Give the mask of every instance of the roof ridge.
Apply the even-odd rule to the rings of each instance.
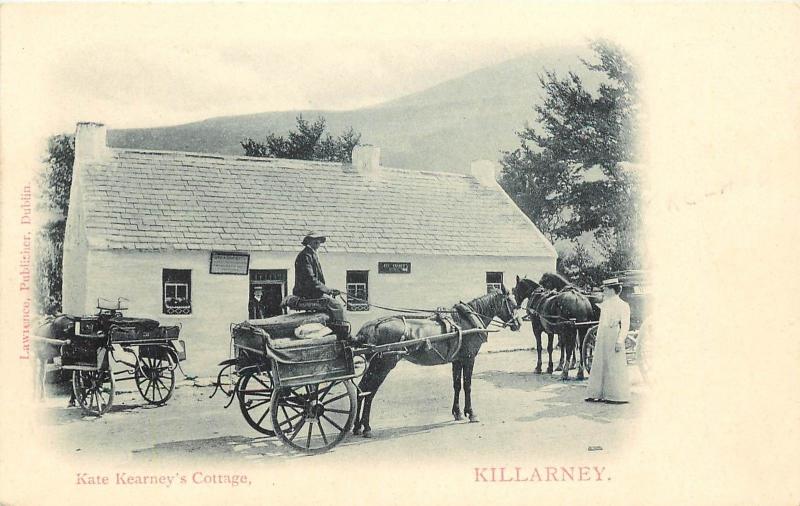
[[[221,160],[244,161],[248,161],[264,163],[289,162],[305,164],[310,164],[328,166],[341,166],[342,162],[331,162],[325,161],[282,158],[256,157],[241,155],[232,155],[217,153],[209,153],[185,151],[148,149],[138,148],[122,148],[112,147],[111,150],[115,152],[136,154],[153,155],[180,155],[191,158],[204,158]]]
[[[217,153],[208,153],[187,151],[167,150],[162,150],[138,148],[121,148],[115,147],[110,149],[116,152],[121,152],[134,154],[155,155],[179,155],[191,158],[240,161],[263,163],[277,163],[288,162],[298,164],[311,164],[321,166],[352,166],[352,163],[335,162],[327,161],[284,158],[260,157],[241,155],[232,155]],[[452,172],[440,170],[425,170],[385,166],[381,165],[380,170],[384,170],[420,174],[428,174],[436,176],[441,176],[459,178],[474,179],[473,175],[460,172]]]

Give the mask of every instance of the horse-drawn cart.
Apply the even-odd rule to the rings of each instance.
[[[251,427],[265,435],[276,435],[286,444],[296,450],[312,454],[328,451],[342,441],[353,425],[357,412],[357,389],[353,380],[361,376],[374,357],[392,354],[401,355],[421,346],[432,347],[435,343],[446,340],[460,340],[463,336],[480,332],[492,332],[486,329],[469,329],[379,346],[356,346],[331,334],[299,339],[293,331],[301,325],[317,324],[321,327],[328,321],[325,313],[296,313],[263,320],[251,320],[230,326],[234,357],[222,363],[216,384],[233,399],[237,399],[244,418]],[[233,370],[237,378],[230,390],[226,391],[224,378]]]
[[[646,321],[647,317],[646,309],[648,294],[648,286],[643,271],[626,271],[619,274],[617,278],[622,286],[620,297],[629,305],[631,313],[630,326],[625,342],[626,359],[628,364],[636,364],[645,380],[647,380],[649,368],[649,364],[647,358],[644,329],[647,325]],[[582,354],[587,371],[591,371],[592,361],[598,327],[595,321],[589,330],[584,340]]]
[[[101,415],[107,412],[113,404],[116,381],[135,380],[138,391],[147,402],[154,405],[163,405],[171,398],[175,387],[175,371],[181,360],[185,360],[185,342],[177,340],[181,329],[177,326],[161,326],[158,321],[142,318],[127,318],[122,315],[123,308],[120,299],[115,303],[98,300],[98,314],[86,316],[61,315],[41,327],[36,338],[38,344],[58,351],[52,353],[60,358],[60,369],[72,371],[72,385],[74,398],[87,414]],[[130,361],[119,359],[115,356],[115,347],[131,356]],[[112,362],[125,365],[126,369],[115,373],[110,366]]]

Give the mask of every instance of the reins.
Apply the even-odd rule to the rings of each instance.
[[[447,313],[453,313],[453,310],[443,309],[439,309],[435,310],[431,309],[407,308],[398,308],[383,306],[369,302],[368,300],[363,299],[353,296],[348,296],[348,299],[365,303],[373,307],[390,311],[401,313],[409,313],[407,312],[416,313],[436,314]],[[338,297],[347,304],[347,300],[340,294]]]
[[[373,307],[390,311],[401,313],[409,312],[413,313],[436,314],[454,314],[457,312],[453,309],[441,309],[433,310],[429,309],[407,308],[396,308],[378,305],[357,297],[348,295],[348,299],[352,299],[358,302],[366,303]],[[495,322],[497,315],[492,317],[478,312],[468,303],[461,301],[459,302],[468,307],[472,314],[489,320],[487,327],[490,325],[495,325],[505,329],[514,319],[513,311],[509,308],[510,320],[499,323]],[[340,292],[339,297],[343,302],[347,303],[347,301]],[[419,318],[424,317],[420,315]]]

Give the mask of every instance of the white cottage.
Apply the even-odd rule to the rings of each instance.
[[[556,251],[497,184],[493,162],[474,162],[469,174],[402,170],[380,166],[379,148],[361,145],[354,150],[352,164],[111,148],[107,147],[105,125],[81,122],[77,127],[74,170],[64,250],[64,312],[93,313],[97,298],[128,298],[129,315],[147,316],[168,324],[182,324],[182,336],[187,342],[190,369],[197,374],[210,374],[215,363],[229,356],[229,324],[248,318],[248,302],[255,286],[264,288],[269,311],[279,312],[278,301],[292,289],[294,260],[307,230],[323,231],[329,239],[319,251],[328,285],[385,307],[437,308],[479,296],[492,286],[513,284],[516,273],[536,278],[544,271],[555,269]],[[365,303],[352,303],[347,315],[355,331],[365,321],[386,313]]]

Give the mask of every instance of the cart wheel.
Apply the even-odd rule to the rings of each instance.
[[[272,428],[272,420],[269,416],[273,389],[272,379],[267,372],[254,373],[246,373],[242,379],[237,393],[242,414],[249,425],[258,432],[271,436],[276,435]]]
[[[582,350],[582,355],[585,369],[590,373],[593,359],[593,352],[595,347],[598,328],[598,326],[593,326],[588,331],[584,339]]]
[[[99,416],[107,412],[113,404],[115,389],[115,382],[113,373],[109,370],[98,370],[94,371],[74,370],[72,378],[74,396],[85,413]]]
[[[156,405],[163,405],[170,399],[174,391],[175,385],[175,368],[168,354],[165,358],[141,358],[139,362],[139,367],[135,368],[134,376],[138,390],[142,396],[148,403]]]
[[[275,391],[272,398],[271,407],[273,427],[278,436],[291,447],[306,453],[313,454],[325,452],[341,442],[351,428],[356,414],[356,389],[351,380],[344,380],[294,387],[285,387]]]

